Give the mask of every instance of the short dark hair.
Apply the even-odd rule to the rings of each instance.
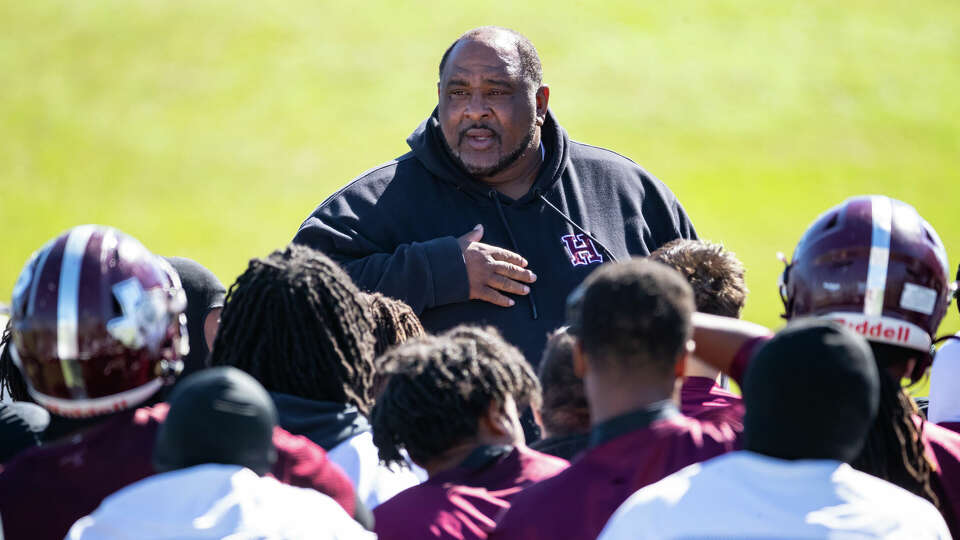
[[[439,76],[441,80],[448,59],[456,45],[466,39],[475,39],[487,34],[494,32],[506,33],[515,39],[518,54],[520,59],[522,77],[533,87],[537,88],[541,85],[543,80],[542,65],[536,49],[529,39],[515,30],[497,26],[482,26],[471,30],[463,34],[448,47],[441,58],[438,71]]]
[[[537,380],[522,354],[514,347],[506,343],[495,329],[459,326],[439,336],[424,336],[390,349],[382,359],[381,367],[390,380],[374,406],[371,418],[374,440],[382,460],[388,463],[403,463],[403,448],[415,462],[424,463],[457,445],[476,437],[480,418],[487,413],[491,403],[504,403],[510,395],[519,407],[528,402],[539,404],[540,387]]]
[[[549,336],[538,370],[538,376],[542,389],[542,400],[541,415],[544,427],[552,436],[564,436],[579,433],[586,433],[590,427],[590,415],[582,381],[574,371],[573,362],[574,336],[568,333],[565,328],[560,328]]]
[[[591,358],[591,365],[602,369],[611,368],[627,373],[642,371],[664,376],[671,374],[677,359],[682,353],[692,334],[692,314],[695,309],[691,287],[676,270],[657,262],[641,258],[634,258],[627,261],[602,265],[584,280],[578,332],[584,352]]]
[[[269,391],[290,394],[308,399],[330,401],[355,405],[364,414],[368,413],[372,398],[374,347],[373,320],[359,291],[344,271],[325,255],[306,246],[292,244],[263,258],[251,259],[247,269],[230,288],[227,295],[211,357],[211,364],[234,366],[252,375]]]
[[[747,297],[748,290],[746,286],[744,266],[734,253],[724,249],[723,245],[700,240],[676,239],[652,252],[649,258],[667,265],[680,272],[687,280],[693,289],[696,307],[699,312],[722,316],[739,318]]]

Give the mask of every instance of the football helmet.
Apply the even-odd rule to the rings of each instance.
[[[177,274],[165,260],[152,254],[137,240],[113,228],[93,225],[84,225],[73,228],[47,243],[29,259],[15,284],[12,296],[11,317],[12,325],[11,356],[22,373],[33,398],[52,413],[67,417],[91,417],[134,407],[147,400],[182,370],[182,357],[189,351],[185,315],[186,299]]]
[[[835,320],[850,327],[871,341],[923,352],[918,368],[925,369],[932,358],[933,337],[956,291],[956,284],[950,281],[946,251],[935,230],[908,204],[888,197],[875,195],[853,197],[823,213],[805,232],[780,278],[780,291],[788,319],[801,316],[811,316]]]

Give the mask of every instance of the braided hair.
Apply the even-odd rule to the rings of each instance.
[[[857,469],[895,484],[929,501],[940,509],[940,501],[933,489],[931,482],[933,467],[925,455],[925,444],[922,438],[922,425],[918,428],[914,418],[918,411],[913,401],[900,386],[899,382],[884,368],[893,365],[905,365],[910,355],[916,354],[899,347],[871,342],[871,347],[878,362],[880,381],[880,401],[878,413],[861,454],[850,464]]]
[[[12,320],[8,320],[0,338],[0,398],[9,395],[13,401],[21,401],[34,402],[28,391],[25,380],[13,361],[9,345],[12,338]]]
[[[265,258],[251,260],[246,270],[229,289],[211,356],[212,365],[230,365],[245,371],[261,382],[268,391],[290,394],[308,399],[351,404],[367,415],[372,399],[374,344],[373,332],[374,324],[366,303],[346,273],[326,256],[306,246],[291,244],[284,249],[275,251]]]
[[[531,403],[539,405],[540,387],[536,377],[523,356],[516,348],[506,343],[493,328],[459,326],[439,336],[426,336],[413,340],[389,350],[383,358],[382,368],[390,380],[372,412],[373,437],[381,459],[388,463],[404,464],[403,448],[416,463],[424,463],[459,445],[477,438],[479,422],[493,403],[503,405],[510,396],[520,407]]]
[[[426,333],[418,317],[411,307],[403,301],[386,296],[380,293],[361,293],[367,301],[374,320],[375,355],[380,357],[389,347],[403,343],[410,339],[422,336]]]

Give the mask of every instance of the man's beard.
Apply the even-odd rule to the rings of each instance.
[[[516,162],[528,149],[536,132],[536,125],[531,123],[530,129],[518,146],[508,154],[500,158],[494,165],[486,167],[482,167],[465,163],[458,152],[450,146],[445,136],[441,136],[444,146],[453,160],[458,165],[472,177],[478,179],[491,177],[503,171]],[[459,135],[458,146],[462,143],[467,130],[476,127],[482,127],[488,129],[486,126],[471,126],[462,130]],[[499,134],[494,134],[498,141],[501,140]]]

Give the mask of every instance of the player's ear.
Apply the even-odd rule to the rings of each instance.
[[[573,366],[575,375],[580,378],[583,379],[587,371],[587,364],[580,339],[579,338],[575,340],[573,347]]]
[[[481,418],[480,423],[480,429],[495,438],[501,438],[505,436],[514,437],[514,421],[510,413],[510,408],[506,403],[502,403],[492,400],[485,413]],[[513,410],[517,410],[514,405]]]
[[[674,374],[677,379],[681,379],[683,378],[686,366],[695,350],[695,343],[692,339],[687,341],[683,350],[678,357],[674,367]]]

